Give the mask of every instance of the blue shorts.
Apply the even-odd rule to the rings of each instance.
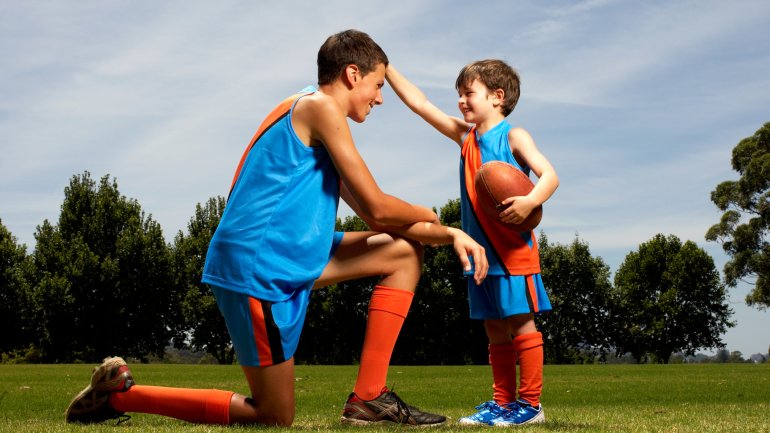
[[[258,299],[251,296],[214,285],[210,285],[224,319],[236,353],[239,364],[243,366],[263,367],[281,363],[293,357],[298,345],[306,314],[312,287],[312,283],[294,292],[287,300],[274,302]],[[333,244],[329,254],[330,259],[342,240],[343,232],[336,232],[334,238]]]
[[[511,316],[523,314],[540,314],[551,310],[552,308],[539,273],[525,276],[502,276],[488,275],[481,285],[476,285],[472,278],[468,278],[468,295],[470,310],[470,318],[475,319],[501,319]]]
[[[279,302],[272,302],[258,299],[245,294],[211,285],[220,310],[225,320],[240,366],[267,366],[281,363],[291,358],[295,353],[303,326],[311,290],[310,288],[296,291],[289,299]]]

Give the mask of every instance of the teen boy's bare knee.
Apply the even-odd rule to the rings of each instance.
[[[293,424],[295,413],[294,402],[292,401],[290,405],[276,405],[275,402],[268,401],[264,401],[260,404],[252,398],[235,394],[233,397],[230,408],[230,423],[238,425],[245,425],[258,424],[262,425],[287,427]]]
[[[420,277],[424,253],[424,249],[421,243],[393,234],[382,233],[374,236],[372,240],[378,243],[383,247],[380,254],[372,259],[378,261],[380,269],[377,273],[383,276],[382,285],[402,288],[406,290],[413,291]]]

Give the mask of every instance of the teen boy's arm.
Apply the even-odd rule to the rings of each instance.
[[[386,79],[400,99],[414,112],[440,132],[449,138],[460,146],[462,146],[463,137],[471,127],[464,120],[457,117],[449,116],[429,101],[423,92],[417,87],[403,76],[392,64],[389,64],[386,70]]]
[[[484,248],[461,230],[451,227],[444,226],[439,223],[421,222],[400,226],[389,226],[379,225],[362,217],[372,230],[399,235],[427,245],[434,245],[453,244],[453,248],[465,271],[470,271],[472,267],[468,257],[473,257],[474,280],[480,285],[486,276],[488,269],[488,263]],[[359,206],[344,183],[341,187],[341,196],[357,214],[361,214]]]
[[[347,121],[347,113],[343,112],[338,102],[331,96],[319,92],[301,99],[295,109],[293,125],[301,140],[308,139],[310,145],[321,145],[325,146],[343,182],[360,207],[361,217],[381,225],[404,225],[419,222],[437,222],[438,218],[434,212],[424,207],[413,205],[383,192],[376,183],[368,168],[354,145]]]

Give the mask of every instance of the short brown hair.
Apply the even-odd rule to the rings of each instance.
[[[367,33],[351,29],[329,36],[319,50],[317,59],[318,73],[318,84],[321,85],[333,83],[348,65],[355,64],[364,76],[375,69],[380,64],[388,65],[388,58],[380,46],[372,40]]]
[[[495,59],[487,59],[470,63],[461,69],[455,84],[457,91],[462,86],[471,84],[476,78],[489,89],[493,91],[497,89],[502,89],[505,95],[501,108],[502,114],[507,117],[514,109],[519,99],[520,93],[520,79],[518,73],[511,67],[503,61]]]

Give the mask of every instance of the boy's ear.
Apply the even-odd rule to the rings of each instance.
[[[349,64],[351,65],[346,66],[343,73],[342,79],[345,84],[350,88],[354,87],[354,83],[358,81],[361,77],[360,76],[360,70],[357,65],[353,64]]]
[[[497,101],[498,105],[502,104],[505,98],[505,91],[502,89],[498,88],[492,92]]]

